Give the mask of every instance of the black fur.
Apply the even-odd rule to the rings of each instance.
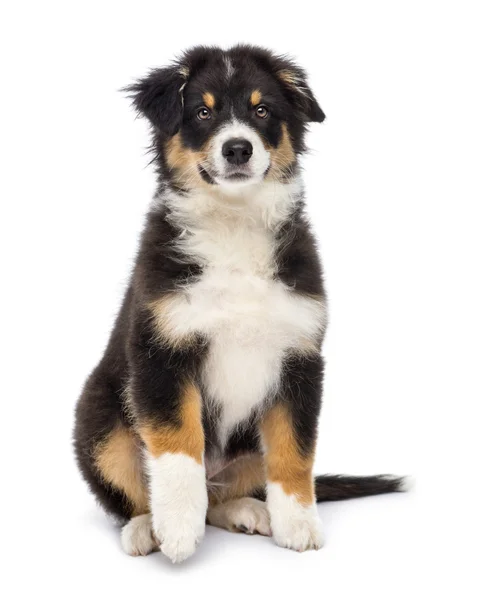
[[[303,210],[303,203],[297,206],[294,214],[283,226],[279,232],[278,238],[279,244],[277,253],[278,277],[285,283],[300,293],[317,296],[324,296],[325,292],[324,288],[321,265],[314,238],[310,230],[309,224]]]
[[[405,487],[405,480],[401,477],[393,477],[389,475],[361,476],[337,475],[319,475],[315,477],[315,486],[316,500],[318,503],[323,502],[346,500],[388,493],[396,493],[404,491]],[[266,493],[264,488],[257,488],[252,492],[252,497],[262,500],[266,500]]]
[[[180,389],[185,380],[196,381],[210,341],[199,336],[183,347],[172,347],[159,341],[151,321],[150,303],[201,276],[204,266],[183,255],[174,245],[182,229],[173,221],[167,203],[160,208],[153,208],[148,215],[129,287],[103,358],[87,381],[77,407],[74,441],[78,464],[93,493],[108,512],[125,519],[131,517],[132,511],[124,495],[103,479],[95,464],[95,449],[118,424],[130,429],[142,421],[174,424],[178,422]],[[179,131],[185,148],[197,150],[224,124],[233,110],[238,120],[251,124],[270,148],[277,148],[282,139],[283,125],[288,130],[296,161],[280,174],[282,181],[290,180],[298,170],[298,157],[305,149],[304,136],[308,122],[322,122],[325,116],[308,85],[305,73],[287,58],[275,56],[266,50],[247,46],[238,46],[225,52],[217,48],[198,47],[186,53],[171,67],[154,70],[146,77],[127,88],[137,111],[148,119],[151,125],[158,176],[158,195],[168,190],[184,194],[164,156],[165,143]],[[314,240],[300,202],[277,234],[276,277],[299,294],[324,298],[321,267]],[[323,359],[319,354],[303,357],[289,353],[285,360],[281,385],[290,409],[301,453],[308,456],[314,446],[322,393]],[[377,477],[322,476],[316,479],[317,500],[334,500],[400,490],[401,481]],[[232,459],[243,454],[260,452],[257,417],[253,415],[247,423],[233,431],[224,450],[225,458]],[[214,409],[204,415],[207,457],[219,451],[216,429],[216,413]],[[254,117],[254,107],[247,104],[247,90],[259,89],[272,116],[266,120]],[[216,96],[216,117],[206,122],[200,121],[196,115],[206,88]],[[226,58],[232,62],[235,76],[229,81],[223,76]],[[207,185],[215,185],[211,175],[199,170]],[[259,489],[252,494],[262,497],[264,492]]]
[[[405,488],[405,480],[401,477],[393,477],[389,475],[365,476],[331,475],[320,475],[315,478],[315,483],[316,497],[318,502],[343,500],[388,493],[402,492]]]
[[[181,128],[183,142],[188,148],[197,149],[225,123],[233,109],[238,120],[250,122],[270,145],[275,146],[280,142],[282,122],[286,122],[295,152],[302,153],[305,149],[304,137],[308,122],[321,122],[326,118],[308,84],[305,72],[287,57],[277,56],[262,48],[241,45],[226,51],[212,47],[197,47],[185,53],[170,67],[151,70],[148,76],[123,89],[129,94],[138,113],[148,119],[152,126],[153,138],[152,147],[161,180],[171,180],[172,173],[162,159],[164,143]],[[271,111],[272,118],[265,121],[254,117],[253,112],[247,102],[245,93],[247,89],[260,89],[264,96],[264,102]],[[211,90],[220,103],[216,108],[216,119],[203,122],[196,119],[196,109],[203,104],[202,94],[206,89]],[[228,82],[225,77],[224,62],[227,58],[232,62],[235,73],[234,78]],[[278,77],[281,72],[292,74],[298,82],[298,89]],[[230,98],[230,103],[222,104],[223,98]],[[209,174],[204,172],[203,176],[209,181]]]

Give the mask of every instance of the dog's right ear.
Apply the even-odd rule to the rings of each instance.
[[[169,136],[173,136],[179,130],[183,116],[183,90],[187,82],[188,70],[180,65],[170,67],[162,68],[152,70],[147,76],[137,81],[124,89],[131,97],[135,108],[139,114],[144,116],[148,119],[155,129]]]

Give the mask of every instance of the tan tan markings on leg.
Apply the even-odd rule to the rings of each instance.
[[[261,427],[264,443],[266,447],[266,458],[267,478],[269,482],[279,483],[286,494],[290,495],[294,494],[301,505],[311,505],[314,500],[314,485],[312,471],[314,456],[313,450],[308,456],[304,456],[299,449],[295,435],[291,417],[288,407],[280,403],[271,408],[264,417]]]
[[[184,387],[180,401],[179,425],[151,423],[139,426],[139,432],[148,450],[153,457],[159,457],[165,453],[183,453],[193,458],[197,463],[202,464],[204,445],[204,435],[201,414],[201,400],[198,388],[192,383],[188,382]]]
[[[253,91],[250,98],[251,104],[254,106],[256,106],[261,102],[262,96],[260,91],[256,89],[256,90]]]
[[[249,496],[256,490],[265,487],[266,479],[262,455],[255,454],[238,459],[210,480],[209,497],[209,505],[213,506],[217,504],[229,500]]]
[[[212,93],[209,92],[205,92],[202,97],[206,107],[207,107],[212,110],[215,106],[215,98]]]
[[[103,479],[117,489],[125,494],[132,506],[134,516],[148,512],[148,494],[144,479],[140,453],[140,444],[138,438],[131,430],[119,425],[98,445],[95,451],[95,463]]]

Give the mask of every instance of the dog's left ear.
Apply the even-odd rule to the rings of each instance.
[[[292,63],[288,62],[284,67],[278,69],[277,76],[289,93],[292,103],[308,122],[323,122],[326,117],[308,84],[306,75],[304,71]]]
[[[152,70],[147,76],[137,81],[123,90],[129,93],[137,112],[146,117],[157,130],[171,137],[179,130],[183,116],[183,90],[187,82],[188,72],[186,68],[177,64],[170,67]]]

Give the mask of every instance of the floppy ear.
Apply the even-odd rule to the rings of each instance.
[[[173,136],[179,129],[183,116],[183,89],[186,84],[188,75],[187,70],[178,65],[152,70],[147,76],[126,87],[124,91],[128,92],[138,113],[146,117],[155,128],[169,136]]]
[[[277,76],[289,93],[292,104],[299,110],[308,122],[323,122],[326,117],[308,84],[306,75],[304,71],[290,62],[283,68],[280,68],[277,72]]]

